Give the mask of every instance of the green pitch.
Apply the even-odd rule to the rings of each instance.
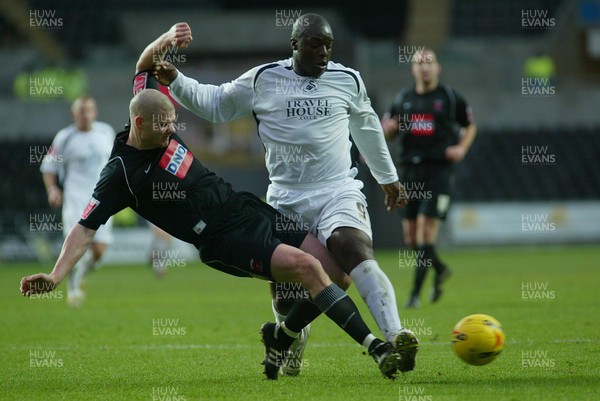
[[[18,294],[18,283],[22,275],[49,270],[36,264],[1,266],[0,271],[0,400],[210,400],[392,400],[396,401],[489,400],[597,400],[600,395],[600,336],[598,332],[600,267],[600,247],[566,247],[562,248],[505,248],[440,251],[455,272],[439,305],[429,305],[425,293],[419,310],[400,310],[402,320],[419,335],[421,343],[416,370],[391,381],[381,377],[374,362],[348,336],[322,316],[314,324],[301,376],[272,382],[263,381],[261,364],[263,349],[257,332],[262,323],[272,319],[267,285],[263,281],[230,277],[189,260],[157,280],[148,266],[105,266],[88,278],[86,303],[79,310],[66,307],[64,283],[53,298],[25,299]],[[507,339],[504,352],[491,364],[480,368],[466,365],[454,355],[449,342],[451,328],[460,318],[473,313],[489,313],[503,324]],[[398,250],[376,255],[395,286],[400,307],[404,304],[412,277],[411,263],[400,257]],[[370,327],[380,335],[362,300],[353,287],[350,292]]]

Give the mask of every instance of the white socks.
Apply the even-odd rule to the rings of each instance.
[[[81,284],[86,275],[93,269],[95,263],[93,257],[92,251],[88,249],[86,252],[74,267],[67,282],[68,284],[68,292],[79,295]]]
[[[362,262],[351,271],[350,276],[387,341],[393,341],[396,335],[402,328],[397,307],[395,292],[391,282],[387,276],[381,269],[376,260],[367,260]],[[272,300],[272,309],[277,323],[281,323],[285,320],[286,316],[279,313],[275,308],[275,300]],[[370,344],[373,338],[369,338],[364,340]]]
[[[366,260],[357,265],[349,274],[358,290],[387,341],[393,341],[395,336],[402,328],[398,312],[394,288],[386,274],[381,269],[376,260]]]

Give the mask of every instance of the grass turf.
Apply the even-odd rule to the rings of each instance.
[[[233,278],[191,261],[182,268],[169,271],[164,279],[155,279],[149,267],[139,265],[105,266],[88,278],[88,298],[80,310],[66,307],[64,283],[58,288],[54,299],[26,299],[17,294],[18,282],[23,275],[50,269],[36,264],[3,265],[0,269],[0,360],[0,400],[208,400],[396,400],[401,401],[484,400],[594,400],[600,398],[600,338],[597,325],[600,248],[575,246],[552,248],[510,248],[470,249],[439,252],[455,271],[439,304],[430,306],[424,293],[420,310],[402,309],[412,278],[412,268],[396,251],[379,251],[377,257],[396,288],[402,320],[419,334],[421,345],[416,370],[391,381],[381,377],[374,362],[345,333],[322,316],[314,324],[301,376],[281,379],[275,382],[262,380],[262,349],[258,332],[261,323],[272,319],[267,284],[259,280]],[[453,354],[448,335],[458,319],[473,313],[488,313],[502,322],[508,339],[503,353],[492,364],[481,367],[468,366]],[[354,287],[350,291],[368,325],[379,335],[376,326]]]

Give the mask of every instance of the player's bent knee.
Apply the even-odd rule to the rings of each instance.
[[[327,285],[331,283],[329,278],[323,269],[319,261],[311,255],[307,254],[297,255],[294,266],[294,272],[297,280],[307,289],[312,292],[312,290],[323,285]]]
[[[294,259],[293,268],[295,272],[299,279],[303,279],[311,276],[315,274],[320,270],[322,270],[321,266],[317,259],[311,255],[306,253],[295,255]]]
[[[273,256],[271,270],[274,278],[279,282],[298,282],[311,292],[317,288],[331,283],[321,264],[315,257],[300,250],[282,244],[276,250]]]
[[[329,240],[329,247],[335,257],[336,261],[345,272],[348,273],[357,265],[363,261],[369,259],[373,259],[372,243],[369,237],[362,233],[358,233],[354,235],[343,234],[339,232],[334,232]]]

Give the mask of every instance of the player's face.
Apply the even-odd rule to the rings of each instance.
[[[150,121],[145,121],[145,130],[146,134],[143,139],[147,142],[147,147],[152,148],[161,147],[167,147],[169,143],[170,137],[176,132],[175,128],[176,116],[174,109],[167,111],[162,111],[158,113],[153,113]]]
[[[294,71],[302,76],[319,77],[326,69],[327,64],[331,57],[333,38],[333,34],[329,25],[315,24],[308,28],[298,40],[292,40]]]
[[[75,124],[79,130],[84,131],[90,131],[92,124],[95,120],[97,115],[97,111],[96,104],[93,100],[89,100],[78,101],[74,106],[72,113]]]
[[[430,51],[424,51],[415,53],[412,65],[412,73],[415,80],[422,83],[427,84],[434,82],[437,82],[440,71],[440,67],[437,61],[437,59],[434,53]]]

